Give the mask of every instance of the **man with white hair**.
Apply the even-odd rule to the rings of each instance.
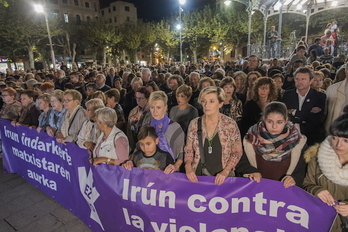
[[[99,73],[96,77],[96,83],[98,86],[98,90],[103,91],[101,92],[106,92],[108,90],[112,88],[110,86],[105,84],[106,83],[106,79],[105,75],[100,73],[100,75]]]
[[[56,75],[57,79],[54,83],[55,87],[55,89],[65,90],[64,89],[65,84],[69,81],[68,80],[66,77],[65,71],[63,70],[58,70]]]
[[[141,71],[141,77],[143,82],[143,86],[146,86],[151,80],[151,72],[149,68],[143,68]]]

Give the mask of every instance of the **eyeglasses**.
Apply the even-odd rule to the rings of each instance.
[[[11,95],[1,95],[1,97],[6,97]]]
[[[63,102],[70,102],[74,100],[75,99],[63,99]]]

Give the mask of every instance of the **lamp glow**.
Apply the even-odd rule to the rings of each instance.
[[[44,12],[43,7],[43,6],[39,4],[35,4],[34,7],[35,11],[41,13],[43,13]]]
[[[225,3],[224,4],[227,6],[229,6],[231,4],[231,0],[227,0],[223,2]]]

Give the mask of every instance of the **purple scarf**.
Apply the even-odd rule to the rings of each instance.
[[[169,117],[166,114],[162,119],[158,120],[157,120],[153,118],[151,120],[150,125],[154,127],[156,131],[159,141],[158,147],[162,150],[170,153],[174,160],[175,160],[175,158],[172,150],[168,143],[167,138],[166,140],[165,134],[168,128],[170,121]]]

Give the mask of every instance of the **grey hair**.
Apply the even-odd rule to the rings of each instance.
[[[95,111],[96,115],[96,119],[100,122],[104,122],[106,125],[107,126],[111,128],[116,125],[117,121],[117,115],[114,109],[109,108],[107,107],[103,107],[105,108],[100,108]]]

